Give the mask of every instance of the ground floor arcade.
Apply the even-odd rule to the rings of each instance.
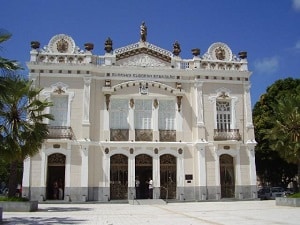
[[[68,149],[62,145],[58,148],[44,148],[39,155],[24,161],[23,195],[30,196],[31,199],[44,200],[89,201],[103,201],[153,198],[158,199],[193,200],[203,200],[229,198],[256,198],[256,184],[247,183],[247,179],[251,180],[251,173],[255,168],[243,165],[251,160],[242,161],[245,156],[251,157],[251,153],[244,155],[243,151],[234,149],[225,152],[199,148],[195,148],[192,152],[187,148],[170,148],[166,147],[162,148],[139,147],[131,148],[112,148],[106,147],[102,149],[100,155],[95,149],[87,145],[80,146],[80,148]],[[151,179],[153,189],[149,191],[149,183]],[[92,150],[98,153],[91,154]]]

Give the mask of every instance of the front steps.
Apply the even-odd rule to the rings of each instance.
[[[129,200],[129,204],[134,205],[165,205],[167,204],[164,200],[160,199],[137,199],[133,200]]]

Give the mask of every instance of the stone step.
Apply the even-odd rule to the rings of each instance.
[[[129,200],[129,204],[136,205],[165,205],[167,204],[166,201],[165,201],[161,199],[137,199],[135,200]]]

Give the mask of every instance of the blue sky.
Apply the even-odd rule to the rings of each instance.
[[[181,58],[192,58],[191,48],[200,48],[202,56],[213,42],[224,42],[232,49],[233,53],[237,55],[239,51],[248,51],[249,68],[253,73],[251,77],[251,84],[252,106],[258,100],[260,95],[265,93],[267,87],[273,84],[276,80],[288,77],[300,78],[300,0],[150,0],[58,0],[1,0],[1,17],[0,28],[8,31],[13,35],[11,39],[1,45],[1,57],[18,60],[24,67],[29,60],[30,42],[36,40],[40,42],[42,46],[47,45],[50,39],[57,34],[68,34],[75,40],[76,45],[83,49],[84,43],[91,42],[95,45],[93,53],[100,55],[104,54],[104,42],[107,37],[112,37],[114,49],[139,41],[139,27],[142,21],[146,22],[148,29],[147,41],[165,49],[172,51],[172,44],[177,40],[181,46]],[[27,69],[22,73],[27,74]]]

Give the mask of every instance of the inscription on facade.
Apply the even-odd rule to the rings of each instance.
[[[112,73],[111,76],[114,77],[118,77],[135,78],[145,78],[154,79],[152,78],[159,79],[176,79],[176,76],[172,75],[162,75],[146,74],[130,74],[116,73]]]

